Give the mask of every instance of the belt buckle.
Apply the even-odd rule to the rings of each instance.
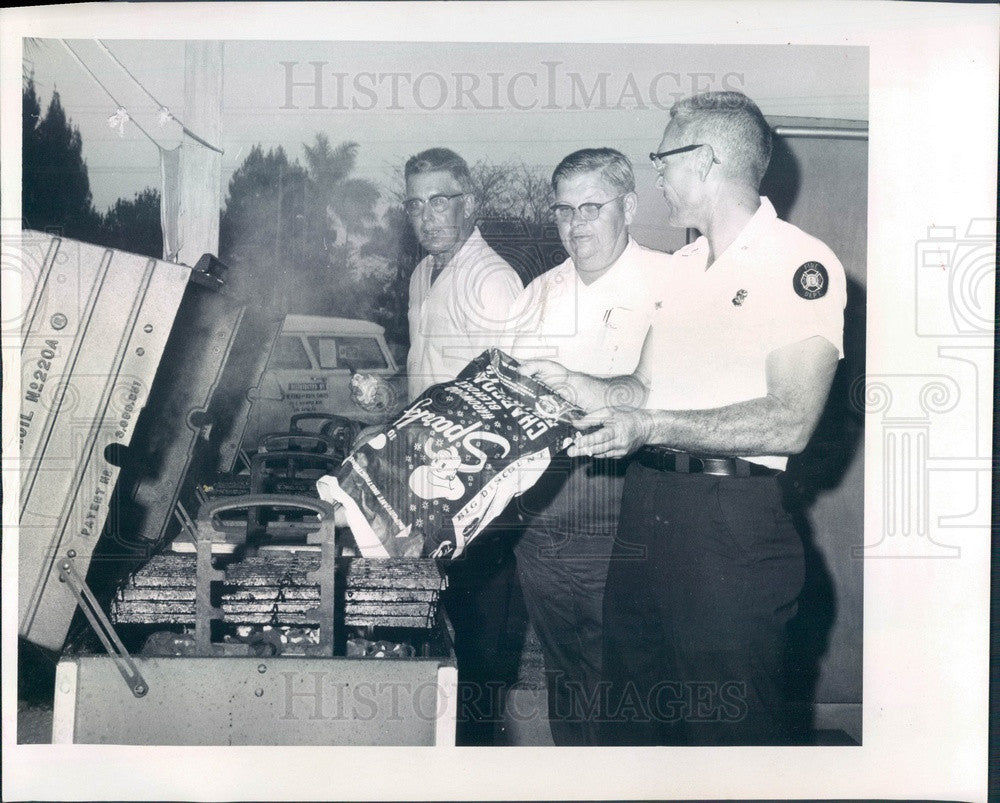
[[[699,470],[703,473],[713,476],[740,476],[737,465],[738,461],[733,458],[713,456],[702,456],[694,458],[699,463]]]

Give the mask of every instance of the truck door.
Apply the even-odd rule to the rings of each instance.
[[[364,418],[364,413],[353,401],[350,394],[350,377],[353,372],[371,373],[387,376],[393,373],[377,337],[362,334],[308,335],[306,342],[322,373],[327,377],[326,398],[322,407],[323,411],[344,415],[354,418]]]

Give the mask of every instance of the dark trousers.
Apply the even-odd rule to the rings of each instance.
[[[455,648],[459,677],[456,741],[460,745],[488,746],[496,743],[503,718],[503,706],[506,692],[516,681],[527,622],[527,615],[518,583],[511,543],[514,534],[483,533],[483,542],[471,545],[466,555],[447,566],[448,587],[442,594],[441,600],[455,631]]]
[[[777,477],[740,478],[658,471],[633,463],[626,477],[621,515],[605,591],[603,675],[606,695],[602,702],[602,743],[616,745],[695,744],[780,744],[788,741],[783,713],[782,666],[786,624],[794,614],[804,575],[803,546],[781,502],[782,493]]]
[[[564,461],[552,467],[521,504],[527,521],[515,549],[519,577],[529,617],[541,644],[546,672],[549,726],[554,743],[563,747],[599,744],[597,696],[601,674],[603,594],[620,501],[623,468],[607,462],[595,466],[589,461]]]

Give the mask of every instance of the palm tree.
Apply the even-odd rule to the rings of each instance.
[[[380,190],[370,182],[353,177],[359,145],[350,141],[332,148],[327,137],[319,133],[311,144],[305,144],[305,166],[289,158],[281,147],[264,152],[258,144],[230,180],[229,191],[220,226],[220,245],[223,258],[231,267],[231,284],[241,295],[284,311],[365,317],[370,300],[369,273],[374,273],[372,256],[361,252],[376,226],[375,208]]]
[[[333,147],[326,135],[320,133],[315,136],[314,143],[304,145],[306,166],[308,170],[308,187],[312,202],[308,206],[322,211],[326,218],[326,225],[322,226],[325,242],[346,247],[352,234],[367,235],[376,222],[375,206],[380,196],[379,188],[370,181],[350,177],[356,166],[359,145],[355,142],[345,142]]]

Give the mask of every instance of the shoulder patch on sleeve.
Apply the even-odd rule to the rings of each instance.
[[[803,299],[812,300],[820,298],[827,294],[829,283],[829,277],[826,269],[820,262],[810,261],[801,265],[795,272],[793,279],[793,290]]]

